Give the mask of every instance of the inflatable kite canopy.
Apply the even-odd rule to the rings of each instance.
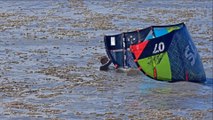
[[[199,55],[197,50],[190,36],[184,23],[166,26],[152,26],[141,30],[125,33],[120,34],[112,36],[105,36],[105,41],[106,51],[109,57],[113,63],[116,67],[137,67],[146,75],[156,80],[168,81],[172,82],[179,81],[205,82],[206,78],[202,62]]]
[[[115,68],[137,68],[137,65],[135,64],[133,56],[130,50],[130,45],[131,45],[144,41],[146,37],[151,29],[150,28],[146,28],[146,29],[139,30],[131,32],[123,33],[115,35],[109,35],[104,37],[105,46],[106,50],[106,52],[108,56],[112,62],[114,64]]]

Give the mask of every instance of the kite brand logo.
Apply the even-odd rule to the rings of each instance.
[[[195,63],[196,54],[195,53],[192,48],[191,50],[189,46],[189,44],[185,49],[185,56],[188,61],[190,61],[191,66],[193,66]]]
[[[153,52],[153,54],[154,54],[164,51],[165,47],[165,44],[162,42],[161,41],[158,45],[156,42]]]

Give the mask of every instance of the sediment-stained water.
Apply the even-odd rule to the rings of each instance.
[[[213,68],[212,64],[213,60],[212,35],[213,31],[212,18],[212,0],[206,0],[202,1],[196,0],[133,0],[101,1],[89,0],[91,1],[73,0],[39,0],[35,1],[29,0],[21,0],[17,1],[13,0],[0,0],[0,119],[13,120],[22,119],[36,119],[40,120],[47,119],[110,119],[182,119],[212,120],[213,110],[213,92],[212,88]],[[108,72],[99,71],[100,62],[99,58],[105,54],[103,39],[104,34],[113,34],[147,27],[151,25],[162,25],[179,23],[184,22],[188,28],[199,52],[203,62],[207,77],[207,82],[203,84],[184,82],[169,83],[152,80],[141,73],[134,76],[130,76],[125,73],[116,71],[112,66]]]

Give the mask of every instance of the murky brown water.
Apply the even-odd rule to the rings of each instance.
[[[13,0],[0,0],[0,119],[18,120],[39,119],[106,119],[110,120],[119,119],[184,119],[211,120],[213,116],[213,102],[212,77],[213,67],[212,28],[212,0],[201,1],[197,0],[137,0],[100,1],[64,0],[39,0],[35,1],[27,0],[21,0],[17,1]],[[113,68],[107,72],[103,72],[99,71],[99,58],[105,54],[103,39],[104,34],[118,33],[147,27],[151,25],[157,25],[174,24],[180,22],[185,22],[198,48],[203,61],[208,80],[206,84],[200,84],[185,82],[170,83],[151,80],[142,74],[134,76],[129,76],[125,73],[116,72]]]

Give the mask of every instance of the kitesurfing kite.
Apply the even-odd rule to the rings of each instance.
[[[167,81],[173,82],[176,81],[184,81],[201,82],[205,82],[206,78],[202,62],[199,55],[197,50],[192,40],[184,23],[180,23],[180,24],[164,26],[153,26],[143,29],[131,32],[124,33],[116,35],[105,36],[104,40],[107,54],[110,60],[106,65],[108,65],[112,62],[116,68],[122,67],[123,68],[137,68],[143,72],[146,75],[156,80]]]

